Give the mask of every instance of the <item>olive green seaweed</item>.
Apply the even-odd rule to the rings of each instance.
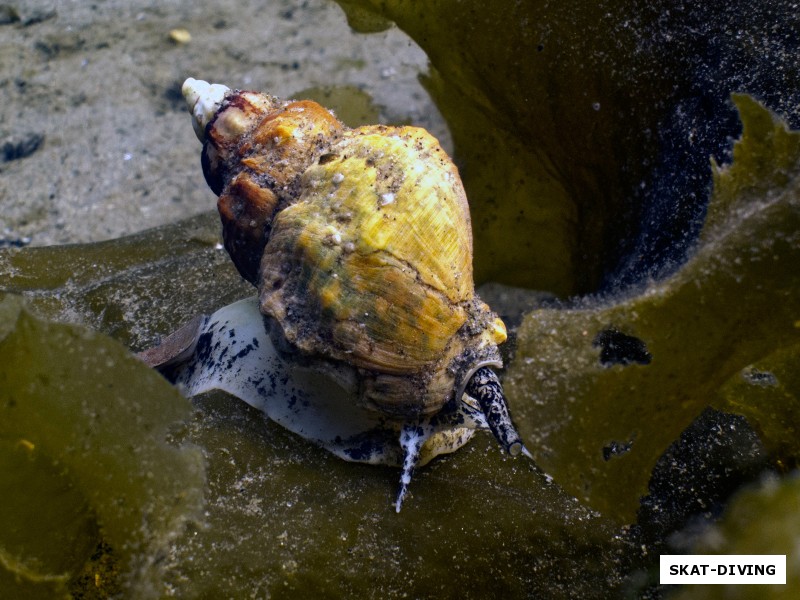
[[[777,458],[785,469],[797,467],[800,460],[800,370],[800,345],[781,347],[768,356],[754,363],[733,376],[723,385],[720,392],[725,401],[722,405],[728,410],[744,415],[760,433],[761,437],[770,453]]]
[[[710,212],[718,214],[690,261],[673,277],[651,285],[634,297],[574,310],[546,309],[528,313],[519,331],[517,354],[508,371],[506,385],[516,416],[540,465],[568,490],[604,514],[624,522],[634,521],[640,495],[644,496],[653,465],[660,455],[707,405],[743,413],[761,427],[765,444],[782,452],[781,460],[794,461],[800,452],[800,438],[786,433],[797,430],[796,375],[775,374],[776,385],[786,386],[785,398],[776,390],[765,404],[761,386],[749,384],[757,393],[744,392],[741,376],[757,368],[758,361],[779,359],[785,370],[797,365],[797,345],[800,340],[800,176],[799,132],[788,132],[783,123],[751,98],[735,96],[745,130],[735,147],[733,165],[717,170]],[[650,364],[602,365],[597,335],[609,328],[643,340],[652,358]],[[631,448],[621,454],[607,454],[614,445]],[[719,201],[729,209],[723,217],[718,206]],[[749,166],[762,166],[755,176]]]
[[[762,201],[791,187],[800,172],[800,135],[795,131],[791,131],[785,123],[769,111],[761,109],[753,99],[745,95],[734,94],[733,98],[742,116],[743,130],[740,143],[734,145],[732,165],[719,166],[712,158],[713,198],[709,205],[703,231],[703,240],[709,240],[717,229],[736,225],[746,211],[759,210]]]
[[[627,545],[605,518],[586,509],[531,469],[530,463],[503,459],[487,434],[445,460],[436,461],[415,475],[410,499],[398,515],[392,505],[398,480],[398,470],[345,462],[267,421],[255,410],[221,393],[199,400],[201,410],[186,431],[187,438],[205,449],[208,463],[206,527],[189,530],[176,541],[165,567],[169,585],[181,597],[216,597],[245,594],[275,598],[317,597],[321,598],[414,597],[460,598],[593,597],[596,589],[615,590],[622,582],[615,566]]]
[[[30,308],[38,315],[46,318],[83,324],[103,332],[134,349],[142,349],[154,344],[159,334],[168,333],[198,314],[211,312],[220,306],[243,297],[252,291],[230,267],[230,260],[221,245],[218,214],[213,211],[186,220],[176,225],[162,227],[116,240],[91,244],[80,244],[10,250],[0,253],[0,290],[25,294]]]
[[[786,585],[695,585],[686,587],[670,597],[679,600],[721,599],[734,600],[790,600],[796,598],[800,583],[800,554],[797,549],[797,533],[800,529],[800,512],[799,508],[800,488],[800,478],[795,476],[782,479],[771,478],[740,491],[731,501],[720,521],[705,532],[692,549],[696,554],[729,554],[786,555]]]
[[[0,439],[0,497],[4,498],[0,506],[0,590],[14,589],[14,598],[65,597],[71,576],[81,568],[86,558],[95,547],[98,533],[93,513],[80,489],[26,438],[16,440]]]
[[[653,175],[661,153],[676,140],[659,138],[659,130],[674,125],[674,138],[691,137],[710,123],[680,119],[686,108],[716,96],[779,85],[779,93],[772,92],[773,108],[800,117],[795,90],[800,89],[800,62],[796,61],[795,31],[800,24],[800,14],[790,2],[772,1],[758,5],[736,1],[721,5],[644,0],[485,1],[473,0],[337,0],[356,29],[365,10],[397,24],[427,52],[432,68],[425,82],[451,129],[456,159],[469,197],[473,221],[476,279],[551,291],[561,296],[594,291],[604,274],[619,261],[620,240],[636,236],[644,214],[641,190],[653,187]]]
[[[136,581],[130,597],[159,595],[161,572],[156,566],[168,543],[187,521],[199,518],[204,480],[202,459],[198,450],[167,445],[168,427],[189,417],[191,405],[159,376],[131,355],[125,347],[99,334],[77,326],[40,321],[28,313],[20,298],[7,294],[0,302],[0,459],[3,467],[3,507],[0,512],[0,583],[5,597],[34,597],[65,596],[68,582],[77,574],[101,538],[113,547],[121,562],[120,578]]]

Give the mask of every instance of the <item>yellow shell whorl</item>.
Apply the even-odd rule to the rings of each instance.
[[[360,401],[399,419],[435,413],[459,393],[477,364],[501,364],[496,345],[506,340],[504,324],[474,295],[472,269],[472,236],[468,204],[456,167],[432,136],[420,128],[376,126],[347,129],[320,105],[309,101],[287,102],[251,92],[230,92],[206,128],[203,164],[209,185],[218,193],[226,248],[243,276],[259,286],[261,312],[269,317],[277,344],[312,364],[349,364],[357,375]]]
[[[277,215],[261,266],[261,298],[263,311],[280,320],[288,338],[303,349],[337,356],[343,354],[360,367],[398,373],[421,368],[439,355],[467,317],[459,303],[469,299],[472,293],[470,226],[465,196],[458,177],[436,177],[416,166],[436,152],[447,158],[430,135],[420,129],[375,127],[348,131],[319,162],[304,172],[297,201]],[[302,323],[309,320],[322,326],[306,333]],[[285,308],[301,303],[306,307],[288,316]]]
[[[457,170],[432,136],[420,128],[374,126],[348,131],[302,176],[297,201],[277,215],[261,262],[261,310],[278,321],[287,340],[306,354],[344,361],[377,375],[365,378],[364,401],[389,411],[429,413],[439,409],[453,394],[453,375],[446,372],[468,341],[456,335],[471,317],[473,296],[471,231],[467,201]]]

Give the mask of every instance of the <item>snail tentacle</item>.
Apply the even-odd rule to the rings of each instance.
[[[400,482],[400,488],[395,503],[396,512],[399,513],[404,499],[407,494],[408,490],[414,470],[420,459],[420,455],[422,447],[434,431],[429,427],[424,427],[417,423],[411,423],[403,426],[400,436],[400,445],[404,454],[404,458]]]
[[[464,391],[477,400],[489,427],[497,440],[506,452],[512,456],[522,454],[531,458],[530,452],[525,448],[520,436],[511,420],[503,389],[498,377],[494,371],[488,367],[482,367],[473,373],[467,384]]]

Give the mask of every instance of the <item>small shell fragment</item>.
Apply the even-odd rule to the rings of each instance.
[[[174,43],[179,45],[188,44],[191,40],[191,35],[187,29],[183,28],[175,28],[169,31],[169,39]]]

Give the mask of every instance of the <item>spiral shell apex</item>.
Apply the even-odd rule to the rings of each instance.
[[[210,187],[219,196],[218,207],[222,221],[225,246],[237,268],[244,278],[256,284],[258,279],[259,265],[274,214],[294,201],[296,193],[294,187],[299,177],[326,145],[331,136],[341,130],[342,125],[330,112],[314,102],[284,102],[270,95],[252,92],[232,91],[225,86],[190,79],[183,84],[183,92],[194,118],[195,130],[204,145],[202,157],[203,172]]]

